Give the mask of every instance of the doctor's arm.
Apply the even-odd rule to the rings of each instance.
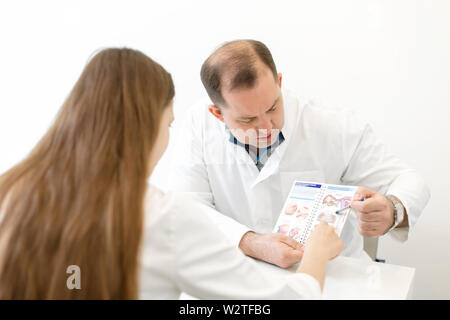
[[[360,233],[365,236],[378,236],[388,232],[394,238],[400,241],[407,241],[410,230],[415,224],[430,197],[430,192],[425,182],[419,173],[405,164],[392,154],[387,148],[375,135],[370,125],[354,118],[349,120],[344,141],[343,149],[344,161],[348,164],[341,178],[342,183],[363,186],[358,191],[359,195],[355,195],[354,200],[366,199],[362,201],[353,201],[352,205],[359,215]],[[394,226],[394,202],[387,196],[390,196],[399,202],[404,209],[404,219]]]
[[[175,120],[173,127],[174,131],[171,136],[170,157],[170,166],[171,170],[168,177],[168,189],[184,193],[210,207],[215,209],[214,197],[210,186],[208,174],[203,154],[203,135],[201,121],[201,115],[196,117],[194,113],[187,112],[186,116]],[[225,215],[215,210],[211,210],[207,212],[211,219],[233,244],[238,247],[243,235],[250,231],[248,227]]]

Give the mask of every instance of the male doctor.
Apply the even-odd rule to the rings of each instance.
[[[349,216],[341,235],[344,245],[343,255],[356,257],[369,258],[363,250],[363,236],[376,237],[388,233],[400,241],[405,241],[430,197],[428,188],[418,173],[390,154],[374,134],[370,126],[349,111],[317,107],[302,99],[282,90],[282,74],[278,73],[270,51],[262,42],[251,40],[238,40],[224,44],[208,57],[201,68],[201,80],[212,102],[205,102],[186,111],[174,142],[172,153],[174,161],[167,188],[187,192],[219,211],[213,219],[230,239],[247,255],[286,268],[298,262],[302,256],[302,245],[287,236],[272,232],[294,180],[309,181],[360,186],[351,204],[357,213]]]

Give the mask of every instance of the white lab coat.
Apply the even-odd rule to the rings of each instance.
[[[260,233],[271,233],[274,227],[293,182],[297,180],[363,186],[373,189],[383,194],[391,194],[397,196],[402,202],[407,210],[410,228],[393,229],[390,233],[396,240],[405,241],[429,199],[430,195],[428,188],[419,174],[392,155],[376,137],[370,125],[361,119],[351,110],[329,109],[317,106],[288,92],[283,91],[285,120],[282,130],[285,140],[280,146],[275,149],[260,172],[244,149],[231,143],[225,125],[210,114],[207,109],[208,101],[206,100],[188,109],[182,119],[176,120],[176,130],[171,152],[171,172],[168,182],[167,189],[187,192],[219,211],[222,215],[213,214],[213,219],[233,242],[237,246],[244,233],[250,230]],[[363,238],[358,231],[356,214],[349,216],[341,236],[344,243],[343,256],[368,257],[363,251]]]
[[[150,187],[146,196],[145,213],[145,227],[141,257],[140,294],[140,299],[177,299],[182,291],[191,296],[204,299],[317,299],[321,297],[320,285],[317,280],[307,274],[293,273],[282,277],[263,269],[253,260],[245,255],[228,240],[211,220],[206,212],[214,210],[184,195],[171,192],[164,193],[154,187]]]

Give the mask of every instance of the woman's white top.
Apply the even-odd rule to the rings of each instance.
[[[319,282],[308,274],[294,273],[283,278],[277,277],[263,270],[253,259],[246,256],[229,240],[212,220],[207,213],[213,209],[182,194],[172,192],[164,193],[152,185],[148,188],[145,207],[146,213],[141,260],[140,299],[177,299],[182,292],[201,299],[317,299],[321,297],[321,292]]]

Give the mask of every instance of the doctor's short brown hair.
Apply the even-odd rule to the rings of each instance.
[[[265,44],[256,40],[235,40],[223,44],[210,55],[202,65],[200,74],[202,82],[210,98],[215,105],[220,106],[226,106],[226,102],[221,92],[225,88],[230,91],[239,88],[253,88],[258,78],[258,71],[256,65],[258,61],[269,68],[273,75],[275,81],[277,81],[277,70],[271,53]]]

